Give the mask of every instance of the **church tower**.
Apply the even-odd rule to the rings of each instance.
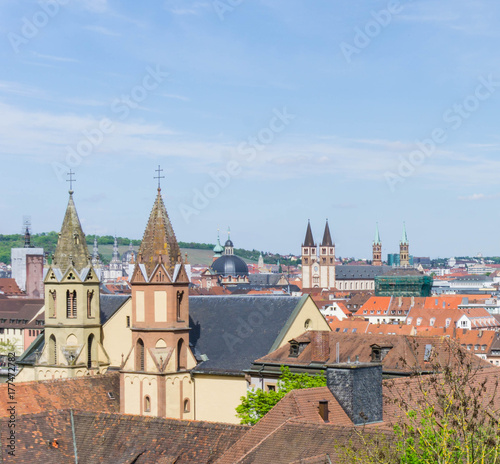
[[[406,226],[404,222],[403,225],[403,233],[402,238],[400,244],[400,266],[403,267],[409,267],[410,265],[409,252],[409,243],[406,230]]]
[[[314,241],[310,224],[309,220],[304,241],[302,245],[301,255],[302,261],[302,278],[303,288],[308,288],[319,287],[319,282],[320,278],[319,271],[319,265],[317,262],[317,247]]]
[[[100,267],[100,257],[98,249],[97,236],[94,236],[93,252],[92,257],[92,264],[94,268],[96,268]]]
[[[99,279],[92,265],[85,238],[77,213],[73,198],[73,190],[70,190],[68,204],[52,262],[46,270],[44,281],[45,287],[45,345],[35,365],[35,380],[71,377],[75,377],[105,372],[110,362],[102,344],[102,336],[100,312]]]
[[[148,221],[137,257],[136,264],[131,280],[132,294],[132,348],[125,358],[121,370],[121,412],[127,414],[136,414],[185,419],[193,419],[194,406],[193,385],[189,370],[196,366],[196,361],[189,347],[189,282],[188,273],[182,260],[179,246],[162,198],[160,186]]]
[[[378,222],[376,226],[375,238],[373,244],[373,254],[372,265],[375,266],[382,266],[382,244],[379,231]]]
[[[320,279],[320,288],[335,288],[335,246],[332,240],[327,218],[323,238],[319,248]]]
[[[234,255],[234,247],[233,243],[230,238],[230,229],[228,226],[228,238],[226,242],[225,243],[225,248],[224,255]]]
[[[123,276],[123,267],[118,248],[117,238],[115,234],[113,249],[112,258],[109,265],[109,271],[107,274],[109,279],[116,279]]]

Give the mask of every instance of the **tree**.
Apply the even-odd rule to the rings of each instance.
[[[246,397],[241,397],[241,403],[236,409],[237,415],[241,420],[241,424],[245,424],[254,425],[270,410],[289,392],[297,389],[321,387],[326,386],[326,379],[323,373],[314,375],[304,374],[292,374],[287,366],[281,366],[281,375],[277,385],[277,390],[266,392],[260,389],[256,389],[248,392]]]
[[[500,439],[499,402],[497,396],[500,374],[496,368],[488,368],[470,353],[450,340],[450,361],[445,364],[437,361],[437,356],[432,355],[430,374],[425,375],[415,370],[411,379],[404,381],[386,381],[385,402],[396,406],[399,417],[393,425],[392,434],[376,433],[367,429],[357,430],[355,439],[338,446],[341,463],[394,464],[463,464],[500,464]]]
[[[4,341],[0,341],[0,355],[6,355],[10,353],[15,353],[16,351],[16,347],[17,339],[12,340],[8,339]]]

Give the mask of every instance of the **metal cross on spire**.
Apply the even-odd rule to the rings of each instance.
[[[67,179],[67,182],[70,182],[70,189],[69,193],[71,194],[73,193],[73,189],[72,184],[77,180],[72,178],[75,173],[70,169],[70,170],[67,174],[68,177],[69,175],[69,179]]]
[[[165,176],[162,176],[160,175],[163,170],[163,169],[160,168],[160,165],[158,165],[158,169],[154,170],[159,174],[153,178],[156,179],[158,179],[158,190],[162,189],[161,188],[160,183],[160,179],[165,178]]]

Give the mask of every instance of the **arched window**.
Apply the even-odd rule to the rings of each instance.
[[[68,289],[66,293],[67,303],[67,318],[76,318],[77,316],[77,298],[76,291],[71,291],[71,293]]]
[[[186,368],[185,363],[184,346],[184,342],[182,338],[178,340],[177,347],[177,362],[178,370],[184,369]]]
[[[57,343],[54,335],[51,335],[49,339],[49,354],[48,352],[49,358],[49,364],[57,364]]]
[[[92,359],[93,343],[94,335],[92,334],[88,336],[87,353],[87,357],[88,355],[87,364],[87,368],[90,369],[92,368]]]
[[[87,316],[88,318],[92,318],[93,317],[92,312],[92,301],[94,294],[94,290],[88,290],[87,293]]]
[[[144,411],[146,412],[150,412],[151,410],[151,400],[149,396],[145,396],[144,401]]]
[[[190,403],[189,399],[185,399],[184,401],[183,408],[183,412],[185,413],[189,413],[190,411]]]
[[[142,339],[138,339],[136,345],[136,370],[139,371],[144,371],[145,369],[145,356],[144,343]]]
[[[56,291],[54,290],[49,290],[49,302],[48,300],[49,308],[49,317],[53,317],[52,318],[56,317]]]

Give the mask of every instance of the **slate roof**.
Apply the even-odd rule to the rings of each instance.
[[[35,462],[47,464],[74,464],[76,448],[79,462],[86,464],[196,464],[212,463],[228,448],[248,431],[248,427],[236,425],[166,419],[126,415],[73,411],[75,438],[73,442],[70,410],[21,416],[17,420],[17,441],[15,462],[19,464],[31,464]],[[0,423],[0,436],[2,443],[6,443],[9,430],[4,418]],[[10,456],[6,456],[1,462],[10,463]]]
[[[373,280],[377,276],[382,275],[388,272],[391,268],[387,266],[356,265],[343,265],[339,266],[336,266],[335,270],[336,276],[336,280]]]
[[[119,373],[110,373],[101,375],[64,379],[36,381],[15,383],[16,412],[19,417],[25,414],[34,414],[43,412],[56,411],[66,408],[84,409],[96,412],[120,412],[120,386]],[[0,384],[0,417],[8,417],[8,384]],[[108,391],[113,395],[114,399],[109,398]]]
[[[248,276],[250,285],[259,286],[276,286],[283,275],[279,274],[267,273],[260,273],[258,274],[251,274]]]
[[[129,295],[106,295],[100,294],[100,312],[101,324],[105,323],[124,305],[127,300],[132,297]]]
[[[276,348],[276,342],[280,335],[283,336],[289,324],[307,297],[273,296],[190,296],[189,300],[190,308],[190,343],[196,356],[199,361],[203,360],[202,354],[209,358],[197,366],[194,372],[206,372],[234,374],[242,374],[243,370],[250,368],[254,360],[265,355]]]

